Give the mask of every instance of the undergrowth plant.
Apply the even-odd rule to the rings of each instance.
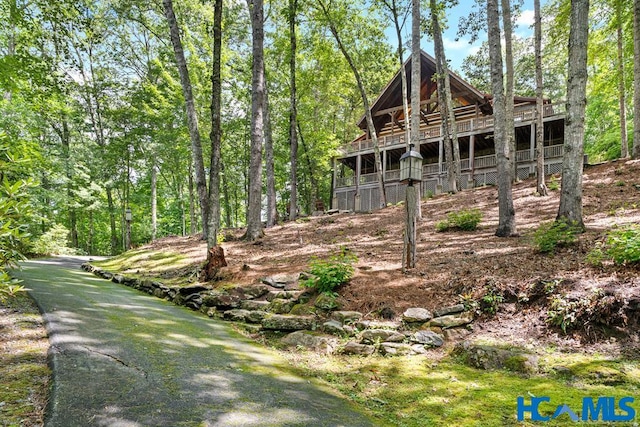
[[[564,219],[560,219],[555,221],[543,223],[534,231],[532,236],[535,247],[541,253],[553,253],[557,248],[570,246],[577,241],[577,235],[582,231],[578,225]]]
[[[617,264],[632,264],[640,262],[640,226],[636,225],[631,225],[626,227],[610,231],[607,238],[607,247],[606,252],[613,260]]]
[[[450,230],[469,231],[476,230],[478,225],[482,219],[482,212],[478,209],[465,209],[457,211],[451,212],[447,214],[447,219],[436,223],[436,231],[441,232]]]
[[[314,288],[320,293],[322,293],[335,296],[335,289],[341,285],[346,283],[352,278],[354,270],[353,263],[357,262],[357,257],[346,248],[342,248],[340,253],[332,256],[327,260],[322,260],[315,257],[310,263],[309,272],[312,276],[302,282],[303,286]]]

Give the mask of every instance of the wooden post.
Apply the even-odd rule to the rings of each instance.
[[[475,164],[474,160],[475,154],[475,134],[470,135],[469,152],[469,164],[470,174],[467,186],[467,188],[474,188],[475,184],[474,176],[475,168]]]
[[[403,272],[408,269],[415,268],[416,264],[416,205],[417,201],[416,194],[416,189],[413,185],[410,181],[406,189],[406,201],[405,206],[406,218],[406,222],[404,240],[403,263]]]

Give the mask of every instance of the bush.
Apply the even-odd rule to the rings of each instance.
[[[36,240],[33,244],[32,249],[33,253],[40,255],[55,255],[74,254],[74,250],[68,247],[68,242],[69,230],[59,224],[55,224],[54,226]]]
[[[357,261],[357,257],[349,252],[347,249],[343,248],[339,254],[331,257],[327,260],[314,259],[311,261],[309,271],[313,276],[301,283],[307,287],[315,288],[318,292],[330,295],[334,295],[337,287],[348,282],[351,278],[354,272],[353,263]]]
[[[633,225],[609,232],[607,239],[607,253],[613,260],[617,264],[630,264],[640,262],[640,226],[636,225]]]
[[[482,214],[479,209],[471,209],[467,210],[462,210],[448,213],[446,220],[436,223],[436,231],[441,232],[450,230],[469,231],[476,230],[479,223],[482,219]]]
[[[582,231],[580,227],[575,224],[564,219],[561,219],[556,221],[544,223],[539,226],[533,234],[533,240],[537,250],[541,253],[552,253],[559,247],[565,247],[571,245],[576,242],[578,234]]]

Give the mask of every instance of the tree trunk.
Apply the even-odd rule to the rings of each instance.
[[[193,162],[195,168],[196,188],[198,195],[201,210],[203,233],[203,238],[207,240],[208,232],[208,222],[207,217],[208,199],[203,156],[197,116],[188,69],[180,36],[179,29],[174,11],[173,12],[172,0],[163,0],[165,15],[169,24],[171,40],[178,69],[182,89],[186,107],[188,127],[191,143]]]
[[[115,209],[113,201],[112,190],[110,186],[107,186],[105,190],[106,190],[108,206],[109,217],[110,225],[110,237],[111,255],[115,255],[117,253],[118,245],[118,237],[116,229],[116,216]]]
[[[633,131],[633,150],[632,155],[634,159],[640,159],[640,0],[634,0],[633,6],[634,32],[634,62],[634,108]]]
[[[403,271],[416,267],[416,207],[417,203],[416,188],[412,185],[408,185],[406,189],[406,206],[405,211],[406,215],[403,258]]]
[[[487,0],[487,16],[491,71],[491,80],[494,105],[494,142],[496,154],[498,179],[498,190],[499,224],[495,234],[501,238],[516,235],[515,212],[512,196],[512,179],[508,153],[506,130],[505,106],[502,63],[498,0]]]
[[[565,123],[565,136],[560,203],[557,219],[564,219],[584,229],[582,213],[582,183],[584,146],[584,117],[586,105],[587,53],[589,21],[588,17],[589,9],[589,0],[572,0],[570,24],[566,114]]]
[[[197,232],[197,219],[195,209],[194,191],[193,172],[192,165],[190,161],[188,171],[188,183],[189,203],[190,225],[190,234],[193,235]]]
[[[156,241],[157,235],[157,168],[155,162],[152,162],[151,173],[151,239]]]
[[[504,29],[506,73],[505,98],[505,114],[506,128],[505,128],[508,150],[507,154],[513,182],[517,180],[516,149],[514,115],[514,73],[512,44],[513,36],[511,14],[511,6],[509,0],[501,0],[503,25]]]
[[[626,97],[625,84],[624,61],[623,43],[622,16],[622,0],[616,0],[616,7],[617,29],[617,57],[618,61],[617,65],[618,71],[618,83],[619,99],[620,121],[621,149],[621,158],[625,158],[629,157],[629,153],[627,137]]]
[[[269,228],[274,226],[277,220],[276,199],[275,176],[274,153],[274,147],[271,120],[268,86],[265,85],[264,125],[265,133],[265,156],[266,178],[267,206],[267,218],[266,227]]]
[[[289,0],[289,10],[290,54],[290,62],[289,66],[290,72],[290,105],[289,128],[290,152],[290,184],[291,186],[290,199],[289,220],[294,221],[297,215],[297,168],[298,148],[297,125],[297,98],[296,75],[296,65],[297,43],[296,28],[297,0]]]
[[[442,127],[442,132],[447,168],[447,178],[450,192],[455,193],[458,191],[458,182],[460,175],[460,161],[459,146],[457,136],[457,129],[455,121],[455,114],[452,99],[449,74],[442,37],[442,32],[438,16],[438,10],[435,0],[430,0],[431,15],[431,19],[436,60],[436,72],[438,97]]]
[[[231,213],[232,215],[231,201],[229,193],[228,183],[226,177],[224,173],[225,167],[223,162],[221,162],[221,172],[223,172],[221,176],[221,181],[223,192],[223,196],[225,211],[225,226],[229,228],[234,227],[236,224],[232,224]]]
[[[400,23],[400,18],[398,14],[398,10],[396,0],[391,0],[390,4],[384,3],[388,6],[393,18],[394,26],[396,33],[397,43],[397,55],[400,68],[401,84],[403,108],[404,124],[405,142],[408,150],[411,139],[409,109],[408,101],[409,97],[408,90],[408,85],[403,56],[404,52],[402,32],[402,27]]]
[[[540,0],[534,0],[534,10],[535,66],[536,94],[536,123],[535,127],[536,133],[536,172],[537,180],[536,191],[541,196],[548,196],[548,190],[545,181],[544,156],[544,128],[543,115],[544,111],[543,96],[543,79],[542,66],[541,43],[542,34],[541,27],[541,21]]]
[[[384,179],[382,171],[381,153],[380,153],[378,137],[371,112],[370,106],[362,78],[351,56],[344,45],[330,14],[323,0],[317,0],[327,20],[331,32],[334,37],[339,48],[351,68],[357,83],[358,88],[363,102],[368,129],[372,142],[374,153],[376,171],[379,196],[379,208],[386,208],[386,196],[384,184]]]
[[[264,97],[265,87],[263,46],[264,42],[263,15],[263,0],[250,0],[253,54],[252,97],[251,144],[249,174],[249,195],[247,217],[247,228],[245,236],[246,240],[253,241],[257,240],[263,236],[263,232],[261,216],[262,184],[262,148],[264,136]]]
[[[412,68],[411,77],[411,110],[410,143],[414,146],[417,151],[420,151],[420,134],[421,88],[421,55],[420,40],[421,32],[420,25],[421,21],[420,0],[412,0],[412,26],[411,59]],[[422,214],[420,200],[420,184],[416,188],[416,215],[418,219],[422,219]]]

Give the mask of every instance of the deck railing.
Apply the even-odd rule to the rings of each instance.
[[[468,133],[489,128],[493,126],[494,122],[493,116],[484,116],[464,119],[460,119],[456,121],[457,127],[460,134]],[[517,123],[531,121],[535,119],[535,106],[521,106],[514,109],[514,122]],[[373,140],[359,140],[343,146],[341,149],[345,155],[350,153],[367,150],[373,148]],[[405,144],[404,132],[393,135],[383,136],[379,138],[379,146],[393,146]],[[429,126],[421,132],[421,140],[436,138],[441,137],[441,124],[437,123]],[[543,117],[550,117],[563,114],[565,109],[564,104],[545,104],[543,110]]]

